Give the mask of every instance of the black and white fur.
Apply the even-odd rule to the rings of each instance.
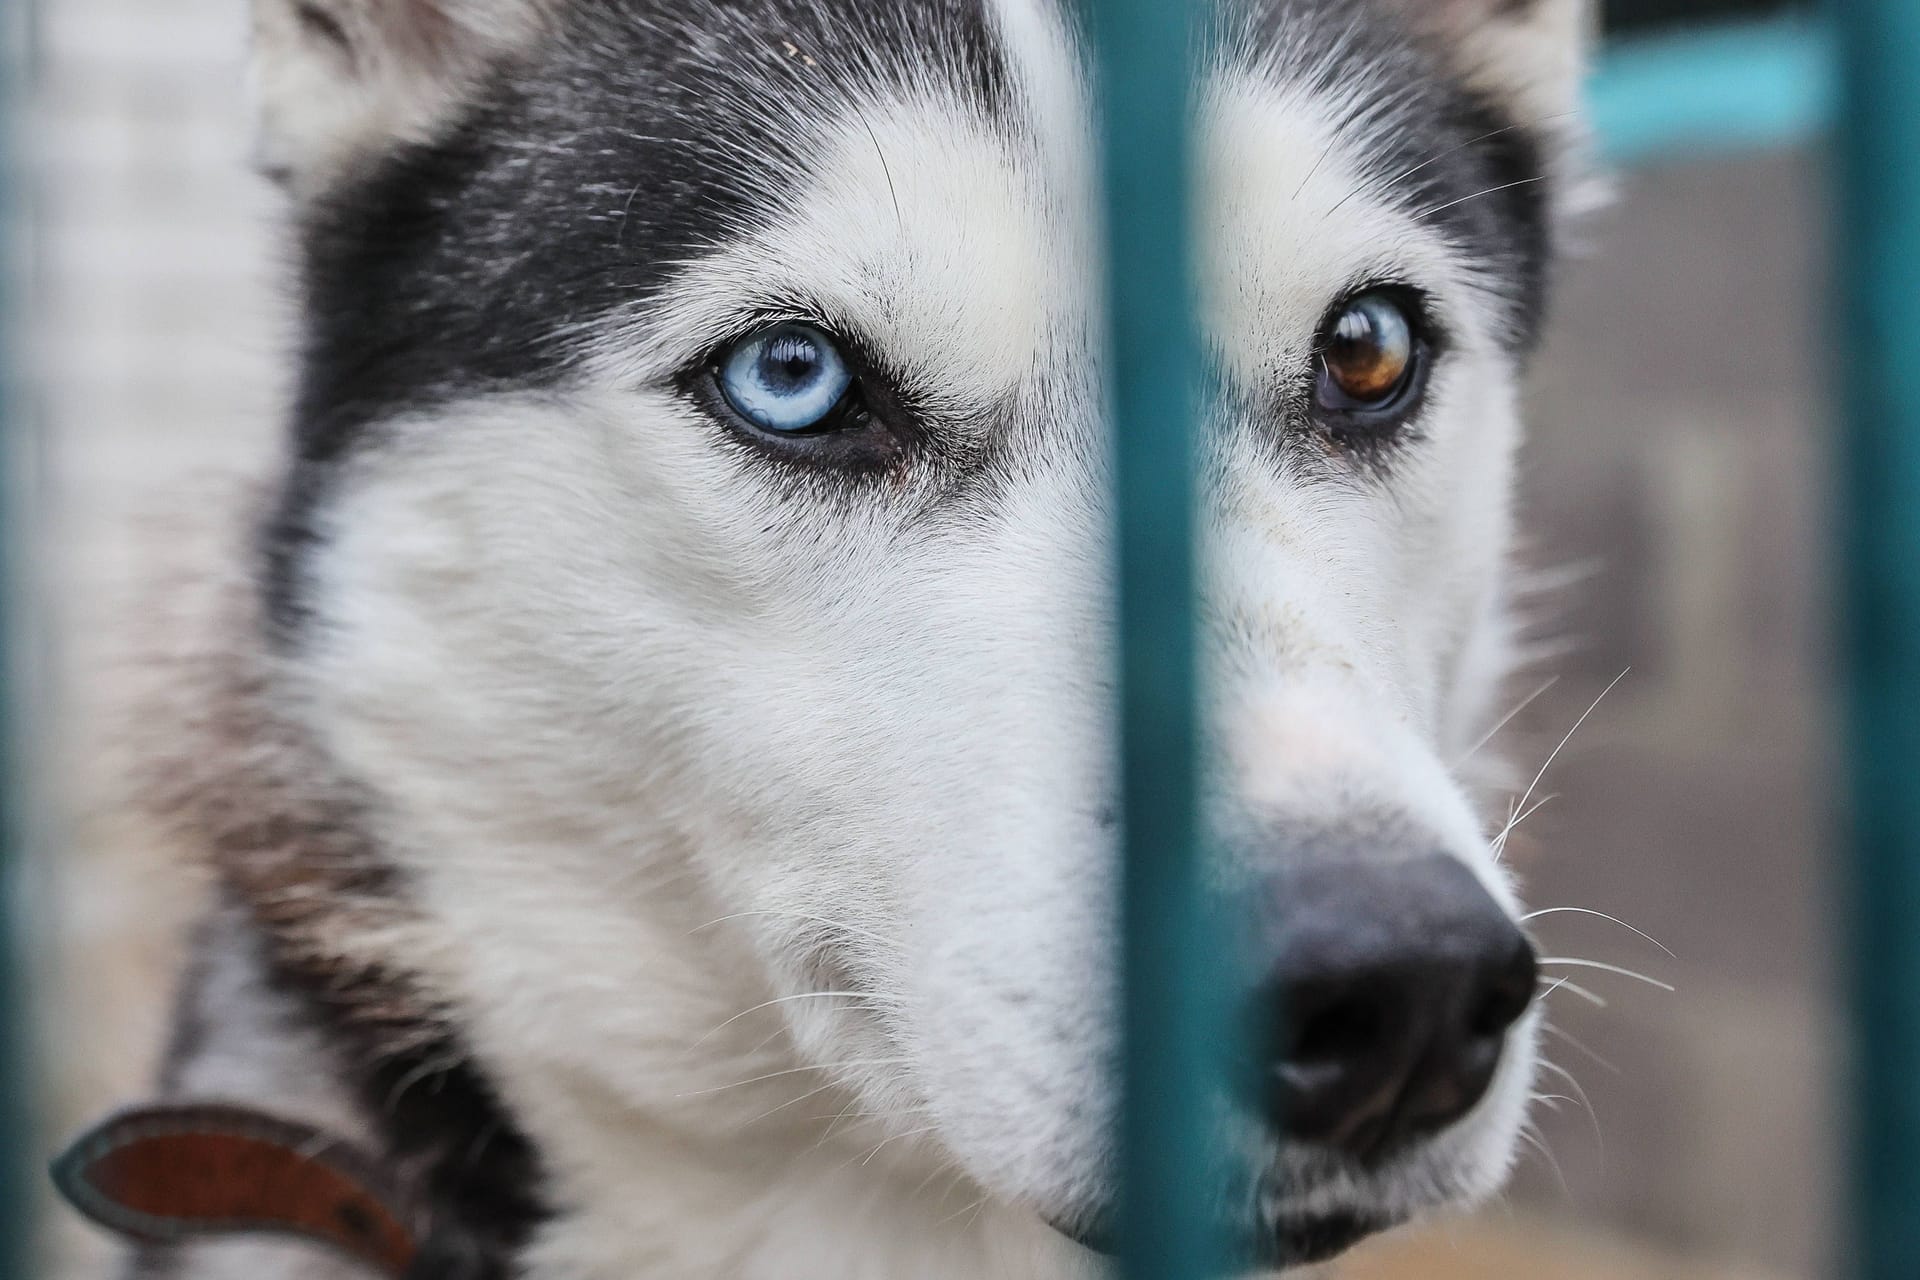
[[[169,1093],[250,1101],[352,1134],[421,1182],[489,1245],[498,1274],[536,1280],[876,1280],[1095,1275],[1099,1258],[1051,1226],[1096,1220],[1109,1199],[1114,1046],[1110,586],[1091,110],[1080,14],[1031,0],[254,0],[263,159],[292,193],[305,313],[289,458],[242,569],[180,590],[181,629],[153,657],[146,794],[220,873],[164,1077]],[[1565,171],[1583,18],[1578,0],[1234,0],[1209,58],[1199,117],[1203,308],[1221,392],[1210,420],[1204,537],[1217,826],[1232,837],[1228,888],[1282,859],[1446,850],[1516,909],[1462,772],[1508,660],[1505,571],[1518,373],[1540,325]],[[1534,1068],[1529,1021],[1486,1098],[1463,1122],[1374,1170],[1345,1167],[1229,1119],[1222,1196],[1247,1227],[1303,1252],[1324,1223],[1376,1228],[1488,1196],[1508,1171]],[[777,315],[810,316],[855,339],[897,392],[903,425],[886,451],[840,462],[770,450],[716,419],[691,384],[717,344]],[[1448,337],[1414,428],[1376,452],[1329,442],[1294,395],[1326,308],[1361,283],[1417,288]],[[143,1255],[138,1275],[206,1280],[345,1280],[344,1265],[295,1245],[246,1241]]]

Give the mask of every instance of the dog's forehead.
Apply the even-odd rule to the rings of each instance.
[[[846,198],[852,172],[879,164],[894,218],[905,219],[898,188],[903,169],[974,163],[983,181],[966,204],[987,215],[1016,194],[1053,219],[1084,215],[1093,125],[1085,24],[1057,0],[962,0],[885,4],[853,0],[760,0],[755,5],[673,8],[666,59],[589,72],[575,63],[565,78],[598,90],[562,101],[558,130],[577,139],[583,118],[598,114],[626,171],[560,185],[617,199],[622,269],[660,279],[716,245],[792,219],[802,190]],[[1466,84],[1439,50],[1406,29],[1401,0],[1228,0],[1207,48],[1202,105],[1206,156],[1245,212],[1248,196],[1271,205],[1298,203],[1312,177],[1356,217],[1370,200],[1415,216],[1442,235],[1506,297],[1511,337],[1524,342],[1536,322],[1546,219],[1536,122],[1513,120],[1503,104]],[[559,59],[622,44],[617,9],[592,11],[593,38],[556,44]],[[1312,153],[1303,172],[1283,173],[1288,157]],[[944,222],[935,216],[918,239],[935,240]],[[1021,191],[997,180],[1017,168]],[[963,170],[942,175],[958,187],[970,176]],[[1337,244],[1338,224],[1314,229]],[[545,67],[532,85],[557,78]]]
[[[1034,347],[1038,311],[1092,291],[1092,126],[1084,22],[1059,0],[582,0],[564,7],[558,29],[480,89],[469,109],[439,138],[397,147],[309,208],[303,237],[309,323],[296,430],[302,461],[326,463],[350,448],[370,424],[456,397],[563,384],[605,347],[609,326],[661,305],[690,277],[757,243],[761,254],[727,277],[741,292],[734,305],[822,306],[835,297],[770,295],[781,279],[832,277],[845,298],[879,282],[862,272],[908,270],[911,287],[867,291],[857,323],[909,332],[929,319],[972,326],[962,343],[1004,369]],[[1534,136],[1394,20],[1402,0],[1239,0],[1220,21],[1201,105],[1214,122],[1203,150],[1218,199],[1202,230],[1232,252],[1210,254],[1230,328],[1257,348],[1278,311],[1270,304],[1318,255],[1364,275],[1385,208],[1419,223],[1496,296],[1508,341],[1520,346],[1532,333],[1546,257],[1546,205]]]

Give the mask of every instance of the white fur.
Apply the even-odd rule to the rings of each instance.
[[[864,104],[769,228],[689,265],[668,298],[599,340],[589,376],[557,393],[477,398],[404,423],[351,462],[327,513],[315,588],[321,625],[297,678],[306,718],[350,775],[377,781],[381,837],[419,895],[420,924],[359,941],[427,975],[549,1162],[557,1213],[531,1254],[531,1280],[875,1280],[1094,1275],[1095,1259],[1041,1223],[1088,1207],[1104,1179],[1113,1102],[1111,755],[1107,462],[1099,415],[1084,84],[1051,11],[1006,0],[1002,20],[1036,128],[1015,138],[937,90]],[[1430,293],[1456,340],[1432,387],[1424,440],[1382,478],[1310,482],[1254,421],[1219,420],[1206,495],[1207,616],[1222,830],[1275,821],[1327,828],[1387,813],[1459,858],[1510,908],[1516,903],[1456,771],[1482,726],[1504,647],[1501,582],[1518,420],[1493,290],[1435,232],[1367,192],[1342,104],[1264,77],[1226,75],[1206,95],[1201,203],[1206,321],[1227,373],[1243,388],[1269,386],[1302,364],[1322,313],[1355,282],[1390,273]],[[673,373],[762,308],[798,305],[875,343],[955,440],[1004,434],[1020,465],[992,495],[956,507],[932,469],[834,503],[795,493],[672,390]],[[1532,1071],[1531,1024],[1518,1031],[1494,1090],[1463,1123],[1376,1174],[1327,1176],[1311,1203],[1427,1212],[1488,1195],[1506,1174]],[[313,116],[283,131],[316,156],[360,149],[375,117],[353,105],[350,125]],[[1251,851],[1222,876],[1260,874]]]
[[[397,140],[426,140],[461,104],[464,92],[486,67],[538,37],[549,0],[289,0],[253,0],[252,88],[258,117],[257,158],[263,169],[288,176],[296,193],[308,196],[325,188],[358,161]],[[317,34],[310,21],[324,18],[347,42],[347,48]]]

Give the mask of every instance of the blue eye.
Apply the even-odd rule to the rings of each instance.
[[[801,433],[817,428],[841,404],[854,380],[845,360],[832,339],[814,326],[786,321],[748,336],[721,353],[716,376],[721,391],[731,408],[756,426],[777,433]]]

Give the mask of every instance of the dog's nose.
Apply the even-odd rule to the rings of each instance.
[[[1537,956],[1525,936],[1464,865],[1447,856],[1405,862],[1325,864],[1287,872],[1272,882],[1262,904],[1259,945],[1276,958],[1252,998],[1254,1102],[1287,1137],[1373,1162],[1460,1119],[1483,1097],[1495,1073],[1510,1029],[1532,1001],[1537,975]]]

